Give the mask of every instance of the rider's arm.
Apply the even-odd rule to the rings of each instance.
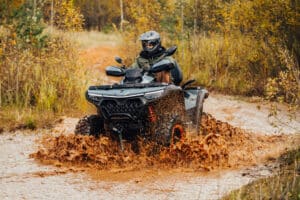
[[[183,75],[178,63],[176,61],[173,57],[166,57],[169,59],[173,62],[174,66],[174,70],[173,68],[170,72],[171,72],[171,78],[173,82],[175,85],[179,85],[183,78]]]
[[[129,67],[132,68],[139,68],[139,66],[137,60],[135,60],[135,62]]]
[[[141,56],[137,57],[135,61],[131,66],[131,68],[140,68],[147,71],[148,69],[149,71],[150,67],[149,60],[141,57],[139,57]]]

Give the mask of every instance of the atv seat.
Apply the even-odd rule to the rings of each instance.
[[[183,75],[181,70],[178,64],[176,63],[174,68],[170,71],[171,73],[172,80],[175,85],[179,85],[181,82],[183,78]]]

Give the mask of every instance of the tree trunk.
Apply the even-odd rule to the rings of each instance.
[[[198,15],[198,0],[195,0],[194,5],[194,10],[195,8],[194,13],[194,35],[196,35],[197,31],[198,21],[197,23]]]
[[[120,30],[122,33],[123,29],[123,22],[124,18],[123,7],[123,0],[120,0],[120,15],[121,13],[120,20]]]
[[[36,4],[36,0],[33,0],[33,15],[35,18],[36,14],[36,9],[37,5]]]
[[[50,22],[51,28],[51,32],[53,32],[53,28],[54,18],[54,0],[52,0],[51,3],[51,15]]]
[[[184,47],[184,7],[183,0],[181,0],[181,46]],[[184,57],[184,50],[181,51],[182,55],[182,59],[184,59],[185,55]]]
[[[184,28],[184,8],[183,1],[181,1],[181,22],[182,26],[181,27],[181,32],[183,36]]]

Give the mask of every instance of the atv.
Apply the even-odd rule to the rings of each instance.
[[[90,86],[86,92],[86,99],[97,107],[97,114],[86,116],[80,119],[75,129],[75,134],[93,135],[97,137],[103,134],[119,141],[123,150],[122,140],[132,141],[136,141],[137,139],[150,140],[164,146],[168,146],[185,139],[186,128],[187,124],[193,124],[198,133],[199,131],[203,107],[204,99],[208,97],[208,93],[206,89],[199,87],[187,87],[196,80],[191,80],[180,86],[170,83],[166,83],[156,82],[154,75],[159,72],[170,70],[172,74],[178,75],[178,70],[171,61],[164,59],[155,64],[148,70],[126,68],[121,58],[117,57],[114,59],[123,66],[119,67],[113,66],[106,67],[106,75],[113,76],[123,77],[120,83],[110,85]],[[176,51],[177,47],[172,47],[165,51],[165,56],[170,56]]]

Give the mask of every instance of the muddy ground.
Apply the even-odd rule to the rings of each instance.
[[[251,99],[246,102],[238,98],[212,93],[205,103],[204,112],[209,113],[203,122],[207,134],[202,137],[195,137],[179,146],[175,146],[170,149],[162,149],[160,154],[149,154],[150,146],[146,146],[138,156],[127,146],[126,151],[122,153],[118,150],[117,145],[105,138],[97,140],[90,137],[74,136],[73,131],[78,119],[65,117],[61,123],[51,130],[24,131],[20,130],[12,133],[5,132],[0,135],[0,199],[184,199],[218,199],[227,193],[242,186],[255,179],[271,175],[277,168],[276,159],[281,153],[300,145],[300,124],[299,117],[290,121],[284,106],[280,107],[281,113],[276,119],[268,117],[268,104],[256,99]],[[109,51],[109,55],[116,53],[113,47],[99,47],[88,51],[93,57],[89,60],[94,68],[105,65],[110,59],[102,55],[106,60],[98,59],[103,52]]]

